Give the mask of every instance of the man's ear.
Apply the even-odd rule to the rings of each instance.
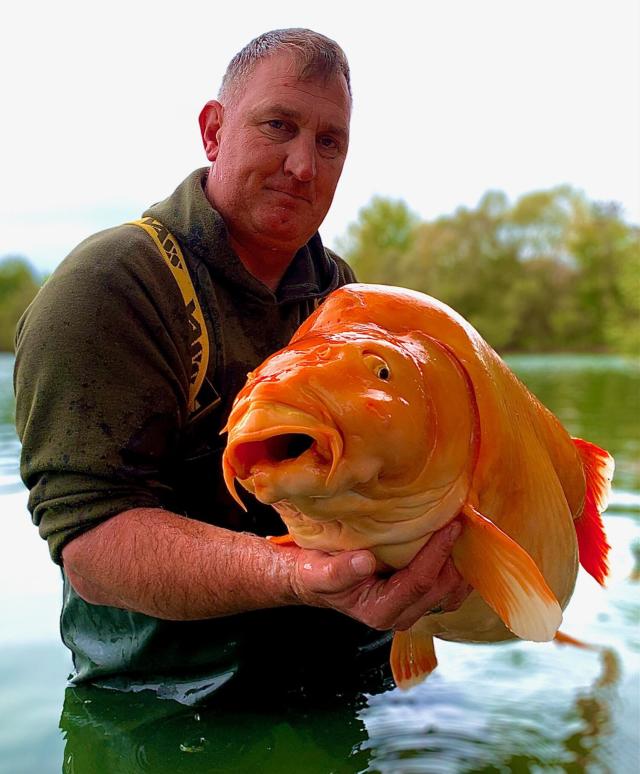
[[[206,155],[210,162],[214,162],[218,154],[219,146],[218,134],[223,122],[224,107],[217,100],[211,100],[205,104],[199,116],[199,122],[202,140]]]

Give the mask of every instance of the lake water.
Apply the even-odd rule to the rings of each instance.
[[[581,570],[575,594],[565,613],[563,631],[597,646],[593,649],[521,642],[487,646],[436,642],[440,666],[426,682],[405,693],[395,690],[358,700],[342,698],[318,704],[303,700],[277,707],[267,697],[247,696],[241,708],[193,710],[144,695],[115,694],[90,688],[65,690],[71,660],[58,636],[60,577],[26,511],[27,496],[17,475],[19,446],[13,427],[12,356],[0,354],[0,507],[5,535],[0,544],[0,771],[7,774],[172,772],[262,772],[306,774],[369,772],[396,774],[470,772],[610,772],[617,774],[640,771],[640,448],[640,369],[627,361],[605,357],[519,357],[508,360],[515,371],[572,432],[608,449],[617,458],[613,497],[604,521],[612,547],[610,581],[604,590]]]

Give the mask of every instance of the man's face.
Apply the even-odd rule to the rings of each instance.
[[[207,195],[224,219],[232,240],[247,250],[253,246],[292,256],[316,231],[329,209],[345,159],[349,140],[350,100],[345,79],[339,74],[325,82],[317,79],[301,81],[296,74],[296,61],[288,55],[278,54],[259,62],[234,100],[220,111],[222,117],[213,142],[206,146],[208,158],[214,162],[207,185]]]

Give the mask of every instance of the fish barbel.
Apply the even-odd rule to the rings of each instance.
[[[436,530],[458,517],[464,527],[451,552],[458,571],[475,589],[456,611],[423,616],[410,630],[394,633],[390,664],[397,684],[405,688],[420,681],[437,665],[432,637],[469,642],[488,642],[519,638],[546,642],[554,637],[575,584],[579,562],[602,584],[607,572],[607,544],[600,515],[606,505],[613,469],[612,457],[591,443],[570,437],[558,420],[528,390],[467,321],[444,304],[419,292],[385,286],[354,284],[336,290],[298,330],[288,346],[271,356],[251,374],[237,397],[227,423],[228,440],[223,459],[225,483],[239,503],[235,480],[261,500],[277,509],[297,546],[331,552],[368,548],[376,557],[379,570],[398,569],[408,564]]]

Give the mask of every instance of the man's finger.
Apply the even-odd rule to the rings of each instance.
[[[368,551],[342,552],[333,556],[317,552],[305,551],[298,561],[299,568],[298,572],[299,580],[308,591],[314,594],[329,594],[342,592],[357,585],[374,573],[376,565],[375,557]]]
[[[398,616],[394,629],[402,630],[409,628],[424,615],[432,611],[448,612],[457,608],[468,595],[470,588],[457,571],[452,560],[448,559],[445,563],[436,581],[425,595],[420,598]]]
[[[416,556],[409,566],[422,562],[432,565],[437,564],[441,567],[450,555],[452,548],[462,531],[462,524],[456,519],[434,533],[429,541]]]
[[[388,588],[384,593],[389,606],[396,609],[399,614],[430,593],[432,588],[442,569],[450,555],[451,549],[461,531],[461,525],[455,521],[434,533],[430,540],[418,553],[407,567],[395,573],[390,580]]]
[[[446,595],[443,601],[443,608],[444,612],[452,612],[458,609],[470,594],[473,589],[473,587],[461,578],[461,582],[455,587],[453,591]]]

